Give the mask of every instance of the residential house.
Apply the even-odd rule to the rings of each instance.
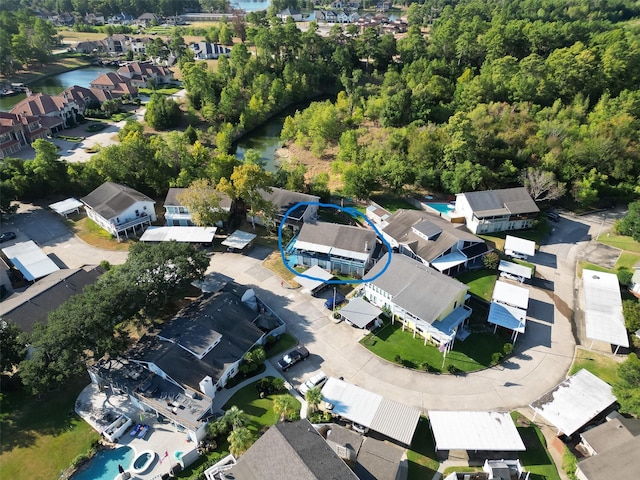
[[[132,15],[125,13],[119,13],[121,14],[116,14],[108,18],[108,24],[115,25],[129,25],[136,19]]]
[[[27,288],[24,292],[15,294],[0,303],[0,318],[13,321],[24,333],[31,333],[35,324],[40,323],[47,323],[49,313],[56,309],[71,297],[81,292],[87,285],[95,283],[104,272],[102,268],[96,265],[72,269],[63,269],[56,271],[37,281]]]
[[[154,14],[153,13],[145,12],[138,17],[136,21],[136,24],[146,27],[157,24],[159,22],[160,18]]]
[[[378,278],[364,284],[364,295],[369,302],[389,312],[393,321],[398,320],[403,324],[403,329],[408,328],[425,339],[441,345],[446,344],[453,340],[456,334],[464,328],[464,322],[471,316],[471,309],[465,305],[468,287],[460,282],[443,274],[432,268],[404,255],[394,255],[387,268],[387,253],[370,271],[368,275],[371,279],[381,273]]]
[[[381,1],[376,4],[376,11],[379,12],[386,12],[391,9],[392,5],[392,1]]]
[[[106,48],[107,52],[111,54],[118,55],[127,52],[130,48],[130,44],[132,40],[131,36],[123,34],[115,34],[109,36],[104,40],[106,44]]]
[[[283,480],[287,479],[306,480],[355,480],[359,478],[340,457],[335,453],[307,419],[302,419],[295,422],[281,422],[271,427],[238,459],[230,458],[226,466],[217,464],[205,471],[206,480],[218,480],[232,478],[250,480],[256,479],[267,480]]]
[[[104,40],[96,40],[94,41],[88,41],[78,42],[74,48],[76,52],[88,54],[102,52],[106,51],[107,47],[107,42]]]
[[[629,287],[629,291],[635,296],[640,299],[640,268],[635,268],[634,271]]]
[[[138,96],[138,91],[136,87],[131,84],[130,79],[113,72],[108,72],[101,75],[95,79],[90,83],[90,88],[95,89],[108,90],[113,97],[121,97],[124,95],[128,95],[132,98]]]
[[[42,93],[32,94],[28,90],[26,98],[16,104],[9,112],[26,117],[38,117],[43,128],[49,128],[53,133],[61,130],[67,126],[68,119],[75,116],[75,111],[79,106],[73,102],[67,102],[63,99],[58,99],[54,96]]]
[[[318,204],[320,200],[318,196],[295,192],[275,187],[271,187],[271,192],[260,190],[263,199],[269,202],[274,206],[276,214],[275,222],[277,226],[284,220],[286,225],[295,230],[299,229],[304,223],[317,218],[318,208]],[[258,216],[252,218],[249,212],[247,214],[247,221],[260,225],[264,225],[263,219]],[[288,210],[298,203],[304,203],[291,211],[288,215],[286,219],[284,217]]]
[[[89,25],[95,25],[97,26],[104,25],[106,21],[104,15],[97,13],[86,13],[84,17],[84,22]]]
[[[366,228],[323,222],[310,222],[303,224],[298,235],[293,238],[286,249],[289,264],[294,265],[313,266],[317,265],[324,269],[354,276],[363,277],[372,265],[374,253],[377,245],[375,232]]]
[[[173,73],[170,69],[162,66],[157,66],[147,62],[131,62],[117,69],[117,74],[123,78],[127,79],[134,87],[147,87],[151,81],[154,85],[162,85],[170,83],[174,80]]]
[[[189,48],[193,51],[194,57],[197,60],[216,59],[222,56],[230,56],[231,50],[229,47],[224,46],[220,44],[216,44],[203,41],[196,43],[189,44]]]
[[[120,240],[121,236],[128,237],[129,232],[134,233],[138,229],[150,224],[157,219],[154,208],[155,201],[143,194],[131,188],[111,182],[105,182],[88,195],[80,199],[84,204],[88,217],[97,223],[104,229]]]
[[[619,413],[616,417],[596,427],[582,433],[580,448],[591,456],[578,462],[575,476],[580,480],[608,480],[612,478],[634,478],[640,468],[640,458],[637,454],[640,449],[640,420],[624,418]]]
[[[146,54],[146,48],[149,43],[153,41],[150,37],[141,37],[139,38],[133,38],[130,43],[129,46],[132,52],[137,55]]]
[[[394,250],[429,265],[446,274],[450,275],[475,265],[482,265],[482,259],[490,250],[483,240],[469,232],[463,225],[451,223],[435,214],[426,211],[401,209],[385,219],[386,226],[382,226],[381,233]]]
[[[109,90],[94,88],[88,88],[75,85],[74,86],[67,88],[62,94],[72,99],[79,105],[80,109],[79,113],[83,115],[85,110],[88,108],[99,108],[100,104],[108,100],[118,99]]]
[[[320,23],[338,23],[342,24],[347,23],[353,23],[357,22],[360,16],[357,12],[349,10],[317,10],[315,13],[316,21]]]
[[[23,114],[0,112],[0,158],[6,158],[19,151],[39,138],[45,138],[52,133],[48,122],[46,125],[41,122],[41,117],[34,116]],[[54,124],[60,121],[52,118]]]
[[[126,393],[132,406],[144,412],[164,418],[178,430],[184,429],[190,441],[198,442],[206,436],[206,421],[211,416],[212,400],[231,377],[238,373],[240,364],[245,354],[257,345],[262,344],[267,336],[275,330],[258,326],[274,323],[270,314],[260,313],[266,308],[251,290],[236,284],[226,283],[215,292],[204,294],[180,311],[157,335],[147,334],[119,359],[104,360],[88,368],[92,382],[101,386],[110,385],[114,390]],[[278,320],[276,331],[282,333],[285,324]]]
[[[166,226],[194,226],[188,207],[183,206],[179,199],[180,194],[184,192],[187,188],[170,188],[164,202]],[[234,203],[232,199],[222,192],[217,192],[220,199],[219,208],[228,213],[227,220],[222,222],[217,226],[222,226],[227,223]]]
[[[533,222],[539,213],[539,209],[530,195],[524,187],[517,187],[508,189],[470,192],[457,194],[455,206],[452,216],[460,216],[465,218],[467,227],[472,233],[486,233],[529,228],[533,226]]]
[[[70,26],[74,24],[75,18],[71,13],[67,12],[62,13],[50,16],[49,19],[54,25],[59,26]]]
[[[284,22],[286,22],[288,18],[292,18],[295,22],[299,22],[303,20],[303,14],[299,11],[295,9],[290,8],[286,8],[278,13],[277,16]]]

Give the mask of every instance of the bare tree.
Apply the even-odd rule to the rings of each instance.
[[[566,191],[566,185],[558,181],[554,173],[530,167],[521,173],[520,178],[524,186],[535,201],[553,200],[562,197]]]

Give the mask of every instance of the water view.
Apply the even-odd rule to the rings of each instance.
[[[262,125],[253,130],[243,137],[237,142],[235,156],[243,161],[245,152],[250,149],[258,150],[262,154],[261,159],[265,164],[265,170],[272,172],[276,172],[278,165],[277,157],[275,153],[281,145],[280,136],[286,116],[293,114],[290,110],[274,117]]]
[[[64,90],[74,85],[89,87],[91,82],[101,74],[116,70],[113,68],[98,66],[94,67],[88,67],[70,71],[46,78],[33,83],[31,86],[32,91],[45,93],[53,95],[58,94]],[[8,111],[20,101],[26,97],[26,94],[22,93],[21,94],[8,97],[0,97],[0,111]]]
[[[233,8],[237,8],[242,9],[248,12],[252,11],[265,10],[268,8],[271,3],[271,0],[245,0],[241,1],[232,2]]]

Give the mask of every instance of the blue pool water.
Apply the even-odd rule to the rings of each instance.
[[[113,480],[119,472],[118,465],[122,465],[125,470],[129,469],[134,457],[134,450],[130,447],[125,446],[110,450],[105,450],[98,452],[91,462],[90,467],[73,476],[72,480]]]
[[[439,212],[439,213],[448,214],[454,209],[454,205],[453,204],[445,203],[426,203],[426,205]]]

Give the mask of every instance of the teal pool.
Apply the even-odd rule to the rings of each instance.
[[[426,205],[439,213],[444,214],[448,214],[452,211],[454,210],[455,206],[454,204],[446,203],[426,203]]]
[[[98,452],[91,462],[88,468],[77,474],[73,475],[72,480],[113,480],[119,472],[118,465],[121,465],[125,470],[129,469],[134,458],[134,451],[131,447],[123,446],[118,448],[110,450],[105,450]]]

